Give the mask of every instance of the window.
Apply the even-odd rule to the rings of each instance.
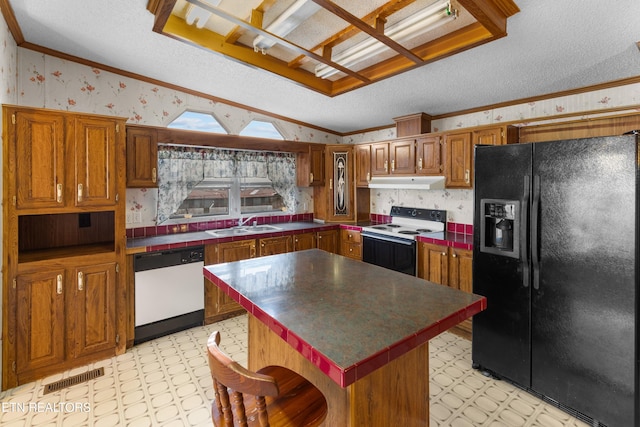
[[[191,111],[186,111],[170,123],[167,127],[170,128],[199,131],[206,132],[228,134],[226,130],[215,118],[212,114],[209,114]]]
[[[241,136],[249,136],[265,138],[284,140],[283,136],[277,129],[273,123],[264,121],[252,120],[240,133]]]
[[[294,210],[296,203],[296,193],[295,156],[291,153],[278,153],[241,151],[196,147],[161,145],[158,151],[158,190],[157,223],[161,224],[168,220],[182,222],[196,218],[227,219],[250,215],[275,213]]]

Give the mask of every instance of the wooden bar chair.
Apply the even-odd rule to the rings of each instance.
[[[212,417],[214,426],[221,427],[247,426],[274,427],[289,426],[294,427],[317,426],[325,419],[327,412],[326,400],[320,391],[302,376],[284,367],[270,366],[253,373],[232,360],[219,348],[220,336],[219,331],[214,331],[210,336],[207,343],[209,365],[213,381],[215,398],[212,404]]]

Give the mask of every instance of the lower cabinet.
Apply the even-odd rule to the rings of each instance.
[[[311,249],[316,248],[316,233],[312,232],[303,233],[297,234],[293,236],[293,251],[297,251]]]
[[[15,359],[13,365],[17,383],[22,384],[65,369],[69,366],[76,366],[73,361],[89,361],[115,354],[118,337],[116,331],[116,299],[117,267],[116,261],[108,263],[80,265],[71,268],[52,265],[17,274],[15,284],[15,292],[10,292],[9,300],[14,299],[15,316],[10,317],[16,319],[15,330]]]
[[[362,259],[362,250],[361,233],[358,231],[346,229],[340,229],[340,255],[341,255],[355,259],[360,260]]]
[[[245,311],[238,303],[222,291],[208,279],[204,279],[205,283],[205,324],[213,323],[240,314]],[[256,257],[256,240],[254,239],[240,241],[215,244],[205,246],[205,265],[236,261],[252,258]]]
[[[266,238],[262,238],[258,240],[259,252],[259,256],[264,256],[285,253],[293,251],[293,239],[290,235],[288,236],[283,236]]]
[[[327,231],[310,232],[292,235],[261,238],[205,245],[205,265],[236,261],[252,258],[314,248],[318,248],[335,253],[338,251],[338,230],[325,230]],[[213,323],[243,313],[244,309],[236,302],[208,280],[204,278],[205,284],[205,324]]]
[[[423,242],[419,242],[418,247],[418,276],[429,281],[461,290],[467,292],[472,292],[472,251]],[[466,337],[470,338],[472,330],[472,323],[469,318],[454,328],[457,332]]]
[[[333,253],[338,253],[338,241],[339,239],[338,230],[330,230],[320,231],[316,232],[316,248],[323,250]]]

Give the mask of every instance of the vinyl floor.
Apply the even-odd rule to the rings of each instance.
[[[234,359],[246,366],[247,356],[247,316],[241,316],[214,324],[194,328],[138,345],[121,355],[58,375],[49,377],[0,393],[0,426],[94,426],[98,427],[121,426],[211,426],[210,405],[213,393],[205,351],[206,341],[211,331],[220,330],[222,337],[221,347]],[[520,427],[587,427],[585,423],[522,390],[507,383],[489,378],[471,368],[471,342],[446,332],[430,341],[430,425],[436,427]],[[105,375],[43,396],[44,385],[99,367],[104,367]]]

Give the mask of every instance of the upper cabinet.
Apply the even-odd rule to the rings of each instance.
[[[441,137],[437,135],[424,135],[416,138],[416,174],[423,175],[441,175],[443,171],[442,158],[442,150]]]
[[[126,153],[126,163],[127,167],[126,180],[126,186],[130,188],[148,188],[157,187],[157,131],[152,128],[139,128],[127,126]]]
[[[408,175],[416,173],[416,151],[415,138],[407,138],[394,141],[371,144],[371,173],[373,176],[396,175]]]
[[[500,145],[518,142],[518,131],[516,127],[510,126],[495,126],[497,127],[483,128],[469,131],[450,133],[444,134],[445,159],[444,166],[445,175],[446,179],[445,184],[447,188],[473,188],[473,164],[474,146],[479,144],[488,145]]]
[[[362,144],[360,145],[356,145],[355,149],[356,165],[356,186],[367,188],[371,177],[371,145],[367,144]]]
[[[473,188],[472,178],[473,152],[471,136],[471,132],[461,132],[444,135],[445,157],[445,164],[444,168],[445,174],[445,185],[449,188]]]
[[[8,167],[16,182],[9,182],[9,186],[15,190],[13,203],[17,209],[22,210],[47,208],[62,211],[79,208],[115,206],[117,196],[116,145],[120,130],[124,131],[124,122],[120,119],[66,114],[53,111],[25,109],[13,107],[6,110],[6,117],[12,121],[7,127],[8,141]]]
[[[499,127],[494,127],[479,129],[473,131],[473,145],[502,145],[518,142],[518,128],[511,126],[497,126]]]
[[[324,185],[325,181],[325,144],[309,144],[309,148],[307,152],[301,153],[297,153],[296,158],[296,163],[297,185],[301,187],[318,186]]]

